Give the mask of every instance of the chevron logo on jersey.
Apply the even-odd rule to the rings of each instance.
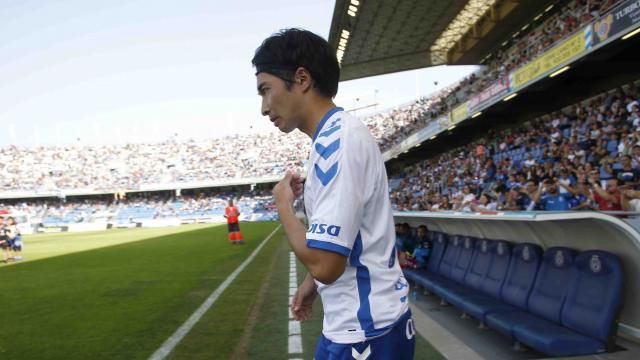
[[[341,118],[338,118],[330,124],[330,125],[324,132],[320,133],[319,137],[328,137],[330,136],[337,131],[341,129],[341,126],[336,124],[341,121]]]
[[[315,143],[315,149],[318,154],[324,159],[326,160],[338,150],[340,146],[340,139],[338,139],[326,146],[326,147],[319,143]]]
[[[327,171],[323,171],[317,164],[314,164],[315,169],[315,173],[318,179],[319,179],[323,186],[325,186],[334,178],[337,173],[338,165],[337,161],[336,163],[331,166]]]

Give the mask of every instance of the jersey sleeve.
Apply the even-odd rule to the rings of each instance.
[[[309,219],[309,227],[306,234],[307,246],[311,248],[335,252],[348,257],[359,232],[363,216],[365,187],[367,183],[365,176],[366,151],[363,150],[357,138],[350,139],[350,144],[339,144],[342,139],[332,140],[327,140],[319,138],[312,151],[317,151],[320,155],[312,166],[314,167],[311,174],[317,178],[315,182],[318,187],[315,192],[313,203],[314,210]],[[321,156],[327,155],[326,149],[333,147],[334,151],[330,156]]]

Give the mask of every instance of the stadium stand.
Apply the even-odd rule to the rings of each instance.
[[[487,135],[465,146],[422,161],[405,169],[402,175],[393,177],[390,183],[392,201],[396,210],[471,211],[471,205],[476,204],[484,210],[527,210],[528,203],[525,199],[535,197],[539,184],[545,179],[557,179],[561,185],[558,192],[572,194],[571,207],[579,210],[598,209],[597,199],[590,196],[585,186],[591,177],[600,183],[615,177],[622,183],[626,182],[629,190],[640,181],[640,82],[635,82],[546,115],[510,129],[491,131]],[[483,204],[477,203],[481,194],[488,195]],[[633,200],[636,193],[622,192]],[[626,209],[635,210],[635,203],[626,205]],[[538,206],[536,210],[550,210]],[[533,186],[527,187],[527,182],[533,182]]]
[[[277,214],[274,210],[272,197],[263,191],[256,191],[249,193],[239,194],[231,193],[223,193],[198,196],[163,197],[158,195],[150,196],[133,196],[129,199],[111,200],[100,200],[92,199],[63,201],[59,200],[39,200],[23,201],[13,204],[0,204],[0,208],[10,213],[15,213],[27,215],[31,224],[36,227],[36,231],[51,228],[58,228],[81,224],[103,224],[115,227],[132,225],[157,220],[171,220],[175,223],[214,222],[223,220],[224,209],[228,199],[233,196],[239,196],[238,205],[241,215],[241,220],[262,221],[277,220]]]
[[[0,149],[0,191],[32,191],[36,192],[74,190],[98,191],[135,190],[154,184],[164,184],[166,189],[184,184],[222,180],[261,178],[273,180],[288,168],[302,169],[309,149],[308,141],[301,135],[291,141],[278,134],[225,137],[198,141],[173,139],[165,142],[152,144],[129,144],[117,146],[76,146],[21,148],[13,146]],[[611,0],[599,1],[573,0],[544,16],[530,31],[522,32],[511,40],[510,46],[500,49],[488,59],[485,67],[456,84],[431,96],[380,114],[376,114],[363,119],[379,142],[384,152],[437,119],[474,94],[481,92],[515,68],[529,61],[571,34],[577,29],[620,2]],[[517,163],[526,161],[528,154],[518,149],[496,153],[495,160],[508,157]],[[399,209],[425,209],[424,204],[398,204]],[[540,146],[531,150],[534,160],[539,159],[545,150]],[[637,91],[632,94],[637,99]]]
[[[577,251],[561,247],[551,247],[544,252],[535,244],[521,243],[514,246],[510,242],[485,239],[476,240],[466,237],[439,233],[434,235],[433,251],[428,261],[427,270],[405,269],[406,278],[434,293],[463,312],[472,316],[487,326],[548,356],[574,356],[606,352],[613,349],[618,317],[622,306],[623,271],[619,259],[613,254],[598,250]]]

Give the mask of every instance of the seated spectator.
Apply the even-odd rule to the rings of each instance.
[[[606,188],[603,189],[598,183],[592,179],[589,181],[594,192],[593,197],[598,206],[598,210],[603,211],[622,211],[622,195],[618,188],[618,180],[614,178],[606,180]]]
[[[415,241],[411,234],[411,229],[408,223],[397,223],[395,227],[396,231],[396,249],[398,253],[398,257],[401,267],[406,267],[406,255],[413,253],[415,245]]]
[[[483,192],[480,197],[477,201],[472,202],[470,205],[471,210],[475,212],[484,213],[496,213],[497,207],[497,203],[490,199],[489,195]]]
[[[426,268],[429,255],[432,247],[432,243],[428,238],[428,230],[425,225],[421,225],[417,228],[416,239],[416,246],[414,250],[412,255],[415,260],[415,268]]]
[[[620,158],[620,162],[613,166],[613,173],[615,178],[622,184],[627,188],[631,188],[640,184],[640,170],[632,165],[632,157],[628,155],[624,155]]]
[[[534,200],[538,199],[538,203],[541,210],[550,211],[566,211],[570,209],[569,201],[573,196],[569,193],[560,193],[558,189],[559,188],[559,184],[557,180],[548,178],[543,181],[543,187],[541,188],[540,195],[535,195]]]

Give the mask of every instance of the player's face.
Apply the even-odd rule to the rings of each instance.
[[[268,73],[261,72],[257,76],[257,80],[258,94],[262,97],[261,112],[264,116],[269,116],[270,121],[284,133],[288,133],[299,127],[299,112],[300,96],[294,84],[288,90],[285,81]]]

